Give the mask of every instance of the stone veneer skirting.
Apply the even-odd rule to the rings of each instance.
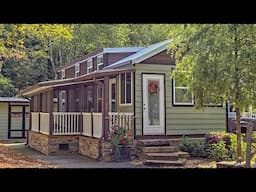
[[[113,148],[111,143],[95,138],[84,136],[51,136],[39,133],[33,131],[29,131],[28,142],[30,147],[36,150],[48,155],[57,154],[71,154],[78,153],[89,157],[95,159],[106,161],[113,161]],[[133,143],[131,150],[131,160],[135,160],[136,147],[136,143]]]
[[[35,132],[33,131],[29,131],[29,135],[28,138],[29,142],[28,142],[30,147],[36,150],[48,155],[57,154],[73,154],[78,153],[78,137],[80,136],[51,136],[40,133]]]

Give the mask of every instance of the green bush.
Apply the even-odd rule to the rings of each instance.
[[[180,150],[183,151],[187,152],[193,157],[207,157],[209,156],[208,149],[207,151],[208,145],[204,142],[206,141],[193,140],[186,137],[183,137],[181,142],[179,146]]]
[[[211,144],[209,150],[209,158],[215,161],[230,160],[231,160],[231,158],[228,150],[227,150],[225,142],[223,140],[217,143]]]

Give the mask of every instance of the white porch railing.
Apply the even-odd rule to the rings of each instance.
[[[82,134],[86,136],[92,136],[92,132],[91,125],[92,124],[91,119],[91,113],[82,113],[83,119],[83,130]]]
[[[99,138],[102,137],[102,113],[93,113],[93,137]]]
[[[111,128],[115,125],[113,124],[118,124],[120,126],[125,128],[129,130],[132,129],[132,122],[134,118],[134,113],[125,113],[113,112],[109,112],[109,123],[110,123],[109,127]]]
[[[31,130],[37,132],[39,132],[39,112],[31,112]]]
[[[83,130],[82,134],[86,136],[94,137],[98,138],[102,137],[102,113],[82,113],[83,117]]]
[[[53,135],[73,135],[80,134],[79,125],[79,117],[81,113],[77,112],[53,112]]]
[[[49,113],[46,113],[40,112],[40,133],[43,133],[49,135],[49,122],[50,124],[49,119]]]

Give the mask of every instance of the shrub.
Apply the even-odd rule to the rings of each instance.
[[[183,151],[187,152],[193,157],[207,157],[209,156],[208,149],[207,151],[208,145],[203,141],[193,140],[186,137],[183,137],[181,142],[179,146],[180,150]]]
[[[211,144],[209,150],[209,158],[216,161],[229,160],[231,160],[230,154],[229,153],[227,149],[226,150],[226,145],[224,141],[223,140],[221,141],[220,142]]]

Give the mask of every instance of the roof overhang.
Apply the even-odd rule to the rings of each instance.
[[[103,77],[108,76],[115,76],[122,73],[129,72],[134,72],[135,70],[135,68],[130,68],[126,69],[113,69],[109,70],[95,71],[91,73],[80,76],[81,77],[67,79],[59,80],[53,80],[49,81],[41,82],[35,85],[21,91],[21,95],[25,96],[29,96],[29,97],[39,93],[44,92],[56,87],[61,87],[65,86],[81,84],[97,82],[103,80]]]

